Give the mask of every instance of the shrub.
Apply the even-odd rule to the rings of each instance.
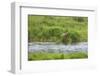
[[[75,42],[80,42],[81,41],[80,37],[81,39],[80,35],[81,35],[79,32],[75,31],[68,31],[70,32],[66,32],[68,33],[66,37],[66,39],[62,37],[62,43],[66,44],[77,43]]]
[[[74,20],[80,22],[84,22],[85,18],[84,20],[84,17],[73,17]]]
[[[69,33],[69,37],[71,38],[72,42],[73,43],[80,42],[80,33],[76,31],[72,31],[70,32]]]

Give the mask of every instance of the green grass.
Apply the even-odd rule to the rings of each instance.
[[[88,25],[87,27],[88,23],[88,18],[86,17],[79,17],[63,16],[43,16],[29,15],[28,18],[28,41],[31,42],[56,42],[60,43],[69,44],[78,42],[82,42],[87,41],[87,33]],[[61,35],[64,33],[68,33],[68,37],[67,35],[66,39]]]
[[[87,42],[88,32],[88,17],[84,17],[70,16],[46,16],[32,15],[28,15],[28,42],[53,42],[57,43],[70,44],[80,42]],[[28,53],[28,59],[29,61],[34,60],[46,60],[61,59],[75,59],[86,58],[88,57],[87,53],[82,52],[68,53],[52,53],[44,52],[40,51],[42,52]],[[65,33],[67,33],[67,36],[62,35]]]
[[[88,57],[87,53],[82,52],[68,53],[52,53],[42,52],[38,52],[32,53],[32,52],[28,54],[28,59],[29,61],[36,60],[51,60],[64,59],[77,59],[88,58]]]

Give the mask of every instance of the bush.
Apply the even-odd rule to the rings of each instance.
[[[73,17],[74,20],[80,22],[84,22],[85,18],[84,20],[84,17]]]
[[[69,32],[69,37],[71,38],[72,42],[73,43],[80,42],[80,33],[76,31],[71,31],[73,32]]]
[[[79,32],[75,31],[70,31],[66,33],[68,33],[65,40],[64,36],[63,38],[62,36],[62,43],[67,44],[69,44],[78,42],[82,41],[81,40],[80,34],[81,35]]]

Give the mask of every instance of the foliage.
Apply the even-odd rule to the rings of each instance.
[[[87,53],[82,52],[78,52],[68,53],[55,53],[41,52],[34,52],[36,53],[31,52],[30,54],[30,51],[28,55],[28,59],[29,61],[36,60],[52,60],[56,59],[54,60],[59,59],[76,59],[80,58],[78,59],[83,58],[88,58],[88,57]]]
[[[67,44],[79,42],[83,41],[87,41],[87,26],[88,24],[87,17],[73,17],[69,16],[71,17],[65,16],[43,16],[29,15],[28,18],[28,41],[31,42],[57,42]],[[64,41],[63,39],[65,38],[61,35],[66,32],[67,32],[68,34],[68,35]]]

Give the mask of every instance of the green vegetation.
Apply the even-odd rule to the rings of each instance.
[[[48,16],[44,15],[46,16],[34,15],[28,15],[28,41],[29,43],[34,42],[54,42],[60,44],[58,43],[66,44],[70,44],[80,42],[87,42],[88,37],[87,33],[88,35],[88,19],[87,17],[67,16]],[[88,57],[87,53],[82,52],[66,53],[52,53],[46,52],[40,51],[42,52],[29,52],[28,55],[28,59],[29,61],[34,60],[45,60],[62,59],[73,59],[82,58],[86,58]]]
[[[87,29],[88,21],[87,17],[73,17],[69,16],[71,17],[65,16],[43,16],[29,15],[28,18],[28,41],[31,42],[54,42],[68,44],[79,42],[82,42],[87,41]],[[63,33],[68,33],[67,37],[62,36]]]
[[[55,60],[60,59],[77,59],[88,58],[88,57],[87,53],[81,52],[67,53],[54,53],[42,52],[38,52],[32,53],[33,52],[29,53],[28,58],[29,61],[36,60],[52,60],[57,59]]]

